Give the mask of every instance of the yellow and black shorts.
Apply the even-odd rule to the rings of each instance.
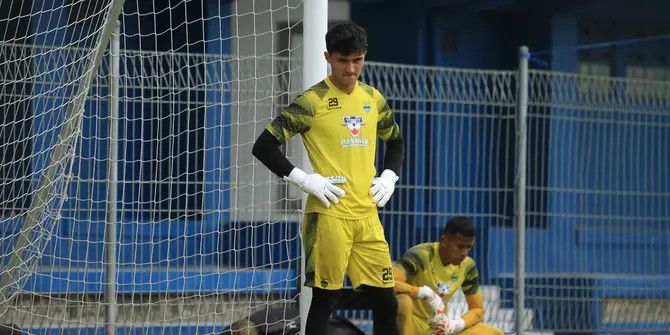
[[[305,286],[334,290],[342,288],[346,272],[354,288],[364,285],[389,288],[394,286],[391,261],[388,244],[385,239],[383,228],[377,214],[365,218],[355,219],[344,219],[325,215],[318,213],[306,213],[301,229],[306,260],[305,279]]]

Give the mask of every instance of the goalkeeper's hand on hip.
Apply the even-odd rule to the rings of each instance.
[[[285,180],[299,187],[301,190],[314,196],[321,201],[325,208],[330,208],[331,203],[335,204],[339,203],[339,198],[345,196],[345,191],[334,185],[337,184],[342,184],[346,182],[346,178],[342,176],[336,176],[324,177],[317,173],[308,174],[302,170],[296,167],[295,166],[288,176],[283,177]]]
[[[380,176],[374,178],[371,186],[370,193],[374,201],[378,207],[383,207],[389,200],[395,189],[395,184],[399,178],[398,177],[395,172],[389,169],[385,169]]]

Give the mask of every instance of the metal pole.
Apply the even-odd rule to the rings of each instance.
[[[515,297],[516,333],[520,335],[524,333],[523,325],[524,319],[525,281],[525,216],[526,212],[525,207],[527,149],[527,118],[528,96],[528,62],[530,55],[528,47],[521,46],[519,53],[518,91],[516,133],[516,190],[515,213],[516,241]]]
[[[115,323],[117,311],[116,290],[116,267],[117,263],[116,254],[116,250],[117,240],[116,235],[117,215],[118,145],[118,137],[119,77],[120,73],[119,69],[120,55],[120,24],[117,20],[110,44],[110,69],[108,83],[110,99],[109,102],[109,117],[108,121],[109,133],[108,151],[107,172],[108,180],[107,185],[106,236],[106,260],[107,260],[105,272],[106,276],[105,301],[107,307],[106,312],[106,335],[115,335],[116,328]]]
[[[309,88],[326,77],[328,69],[323,53],[326,49],[325,40],[325,36],[328,26],[328,0],[309,0],[304,2],[303,21],[303,90]],[[312,292],[311,288],[302,286],[302,283],[297,283],[301,289],[299,299],[301,322],[301,334],[305,335],[305,327],[312,296]],[[305,267],[305,259],[304,248],[301,248],[301,270],[300,281],[304,281],[305,275],[304,271]],[[306,153],[303,152],[303,157],[302,164],[303,168],[311,166]],[[303,198],[304,205],[306,198]]]

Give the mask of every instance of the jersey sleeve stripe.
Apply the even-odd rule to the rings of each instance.
[[[303,106],[306,101],[297,98],[296,101],[292,103],[281,112],[266,128],[280,143],[284,143],[293,136],[298,133],[303,133],[309,130],[313,116],[309,110]]]
[[[392,115],[392,110],[384,100],[384,106],[381,110],[379,115],[379,119],[377,123],[377,129],[379,138],[383,141],[388,141],[397,139],[400,135],[399,126],[395,121]]]
[[[462,290],[465,295],[471,295],[477,292],[479,286],[478,277],[478,273],[477,268],[473,266],[465,275],[465,279],[462,285]]]

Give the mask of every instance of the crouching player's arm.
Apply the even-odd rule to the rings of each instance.
[[[447,327],[441,328],[446,331],[440,331],[439,327],[433,329],[433,334],[447,334],[445,335],[460,333],[459,335],[471,335],[475,334],[480,335],[504,335],[504,332],[499,328],[481,323],[482,322],[484,315],[482,291],[477,287],[475,292],[470,294],[466,294],[465,297],[468,304],[468,311],[462,315],[461,319],[453,320],[449,320],[445,323]],[[457,326],[459,322],[458,320],[462,320],[462,329],[459,330]]]
[[[406,282],[407,280],[405,272],[401,267],[394,265],[393,270],[394,280],[395,284],[394,289],[396,294],[407,294],[409,297],[427,300],[434,310],[438,309],[443,310],[444,308],[444,304],[441,297],[429,287],[424,285],[419,287],[410,284]]]
[[[468,285],[464,291],[466,300],[468,305],[468,311],[459,318],[448,320],[445,315],[439,315],[437,314],[429,321],[434,334],[441,335],[453,335],[479,324],[483,319],[484,314],[483,297],[482,291],[476,283],[473,285]],[[475,292],[470,292],[473,288]]]
[[[401,335],[412,335],[414,332],[412,317],[413,313],[413,299],[422,299],[427,300],[435,312],[442,314],[444,313],[444,304],[442,298],[430,288],[427,286],[418,287],[407,283],[407,277],[404,269],[397,265],[393,265],[393,273],[395,284],[394,288],[398,302],[398,324]]]
[[[483,298],[482,290],[478,288],[474,294],[468,295],[465,296],[468,306],[468,311],[463,314],[462,318],[464,322],[464,328],[466,329],[471,327],[477,324],[483,320],[484,313]]]

